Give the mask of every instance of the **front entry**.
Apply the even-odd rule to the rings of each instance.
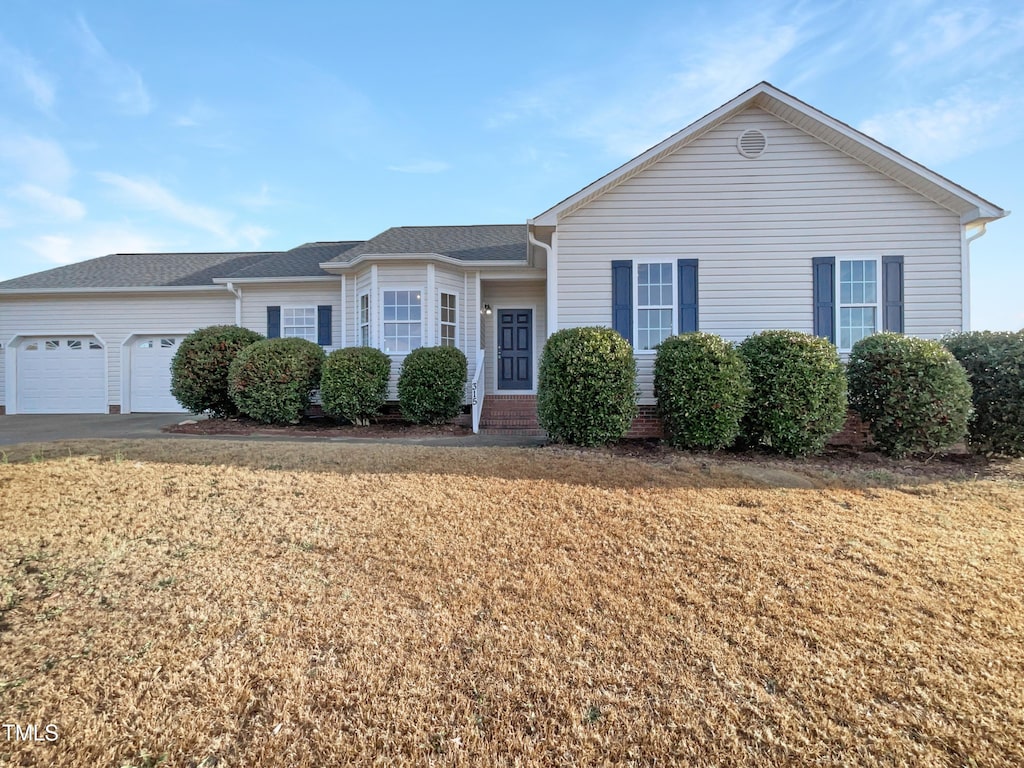
[[[532,357],[532,309],[500,309],[498,313],[497,323],[498,327],[498,361],[498,390],[531,390],[533,386]]]

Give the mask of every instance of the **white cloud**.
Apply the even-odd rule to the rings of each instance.
[[[152,102],[144,82],[139,72],[127,64],[114,58],[93,32],[83,17],[78,16],[78,37],[87,57],[88,63],[103,87],[107,90],[107,95],[123,113],[131,115],[146,115],[152,110]]]
[[[405,164],[388,166],[388,170],[396,172],[412,174],[435,174],[443,172],[447,170],[451,167],[448,163],[442,161],[426,160],[421,160]]]
[[[46,213],[68,220],[78,220],[84,218],[86,211],[85,207],[80,201],[33,184],[24,184],[8,192],[9,197],[16,199],[29,204]]]
[[[238,201],[244,206],[255,209],[266,209],[278,205],[279,201],[271,195],[268,183],[262,183],[258,193],[253,195],[243,196]]]
[[[210,121],[215,115],[214,111],[203,103],[197,100],[192,103],[188,109],[174,118],[173,123],[176,127],[190,128],[202,126]]]
[[[53,264],[63,265],[114,253],[142,253],[163,251],[164,247],[161,241],[147,234],[122,225],[114,224],[97,224],[79,233],[42,235],[23,241],[24,245],[43,259]]]
[[[114,173],[100,172],[95,175],[102,182],[117,190],[125,202],[140,209],[151,211],[178,222],[209,233],[219,238],[223,246],[233,248],[243,241],[251,246],[258,246],[268,233],[260,227],[247,224],[233,226],[231,215],[217,209],[184,201],[155,181],[148,179],[134,179]]]
[[[974,7],[967,10],[942,10],[915,24],[911,33],[902,37],[890,48],[897,67],[908,69],[939,64],[944,71],[961,69],[968,66],[984,65],[1024,47],[1024,29],[1019,18],[1009,18],[1004,14],[996,15],[984,8]]]
[[[32,57],[9,45],[0,38],[0,68],[8,71],[15,81],[32,99],[37,108],[48,113],[53,107],[55,100],[55,87],[52,78],[40,68],[38,64]]]
[[[54,141],[22,134],[16,135],[0,136],[0,165],[7,165],[21,181],[53,189],[66,189],[74,170],[61,145]]]
[[[873,116],[862,122],[858,129],[923,164],[938,164],[969,155],[983,148],[1000,144],[1009,138],[1001,126],[1018,124],[1024,113],[1022,101],[1003,98],[987,100],[962,92],[947,98],[942,98],[929,105],[912,107]]]
[[[654,33],[633,50],[625,51],[591,72],[563,76],[538,85],[520,94],[504,98],[487,121],[488,128],[499,128],[525,120],[549,122],[559,133],[601,144],[610,155],[622,158],[634,156],[760,81],[771,78],[773,71],[806,40],[813,17],[797,9],[781,24],[779,9],[767,8],[726,27],[692,26]]]

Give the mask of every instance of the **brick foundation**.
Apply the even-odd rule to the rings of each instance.
[[[108,408],[108,413],[111,415],[119,415],[121,412],[121,405],[109,405]]]
[[[5,405],[0,405],[0,416],[5,415],[6,415],[6,409]]]
[[[847,412],[847,417],[842,430],[828,440],[828,444],[835,446],[844,446],[860,448],[869,445],[873,442],[867,425],[852,410]]]
[[[664,438],[663,424],[656,413],[656,405],[639,405],[637,415],[634,419],[629,431],[626,436],[627,439],[652,438]]]

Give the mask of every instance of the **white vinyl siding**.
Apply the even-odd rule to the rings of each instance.
[[[813,332],[812,257],[836,253],[872,259],[882,252],[904,255],[905,332],[933,339],[961,325],[961,231],[958,216],[763,110],[751,107],[561,219],[558,225],[558,326],[611,325],[611,261],[623,259],[644,260],[699,258],[700,329],[738,342],[755,331],[785,328]],[[768,136],[768,150],[756,160],[746,159],[736,150],[736,138],[746,128],[761,128]],[[641,403],[653,403],[653,356],[637,356]]]
[[[107,380],[105,399],[108,405],[122,405],[122,344],[130,335],[140,333],[178,333],[211,325],[233,324],[235,319],[235,298],[226,291],[213,293],[122,294],[96,297],[5,296],[0,303],[0,337],[5,347],[0,357],[6,364],[7,342],[16,334],[39,334],[70,335],[74,333],[95,334],[103,341],[106,350]],[[6,405],[6,365],[4,365],[0,393]]]

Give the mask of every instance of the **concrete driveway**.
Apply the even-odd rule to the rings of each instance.
[[[161,433],[161,427],[190,418],[188,414],[179,413],[147,414],[116,415],[94,414],[59,415],[10,415],[0,416],[0,445],[10,445],[18,443],[31,443],[70,439],[107,438],[136,438],[166,436]]]

